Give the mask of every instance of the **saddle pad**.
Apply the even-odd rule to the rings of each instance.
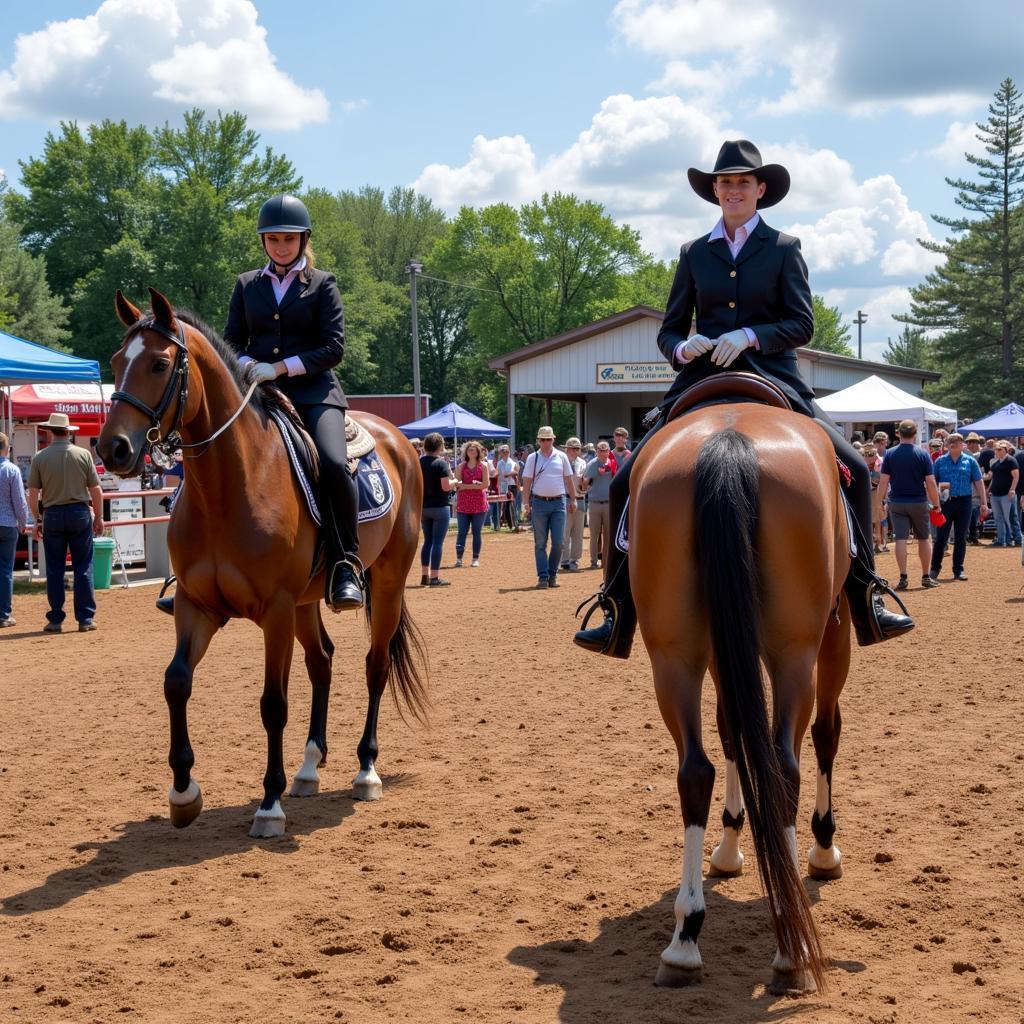
[[[311,482],[312,468],[300,453],[302,451],[293,439],[291,425],[281,412],[271,408],[268,412],[270,417],[279,430],[292,468],[300,487],[313,520],[320,527],[322,520],[315,494],[315,488]]]
[[[357,421],[350,418],[346,412],[345,425],[347,454],[350,462],[359,459],[373,451],[375,447],[375,440],[372,434]]]

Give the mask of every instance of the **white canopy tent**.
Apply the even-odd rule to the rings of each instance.
[[[956,425],[956,410],[943,407],[906,392],[876,375],[872,375],[849,387],[817,400],[818,406],[849,433],[851,424],[860,423],[897,422],[904,419],[912,419],[918,424],[919,436],[922,440],[927,439],[929,423]]]

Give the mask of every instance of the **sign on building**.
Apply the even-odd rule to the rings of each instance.
[[[596,381],[597,385],[620,384],[669,384],[675,381],[676,373],[666,361],[652,361],[648,362],[616,363],[596,363]]]

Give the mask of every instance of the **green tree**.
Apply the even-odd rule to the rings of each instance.
[[[26,251],[20,244],[18,227],[5,212],[6,183],[0,180],[0,329],[19,337],[63,351],[70,351],[62,344],[70,335],[67,329],[68,311],[60,298],[52,293],[48,284],[45,260]]]
[[[816,294],[812,298],[814,326],[812,338],[808,344],[809,348],[846,356],[854,356],[850,343],[850,328],[842,319],[838,307],[827,305],[822,297]]]
[[[905,325],[895,341],[891,338],[887,339],[887,348],[882,354],[883,361],[892,365],[925,369],[932,369],[934,358],[931,343],[928,339],[924,330]]]
[[[948,400],[970,415],[977,415],[996,405],[1018,397],[1024,377],[1024,352],[1020,343],[1024,326],[1024,216],[1021,205],[1024,198],[1024,106],[1014,82],[1008,78],[1001,83],[989,108],[989,119],[977,125],[977,137],[984,145],[985,155],[964,154],[977,173],[977,180],[945,179],[956,192],[954,202],[969,215],[951,218],[935,216],[934,220],[950,229],[951,237],[943,243],[920,242],[926,248],[943,256],[945,261],[911,292],[911,309],[897,320],[938,333],[933,348],[944,378],[935,389],[936,397]]]

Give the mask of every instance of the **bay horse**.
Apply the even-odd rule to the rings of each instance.
[[[801,742],[817,699],[817,713],[812,730],[818,773],[809,872],[815,878],[839,878],[841,855],[834,842],[831,781],[841,724],[838,700],[850,666],[850,618],[842,588],[849,564],[849,534],[833,448],[824,431],[805,415],[762,405],[732,403],[700,407],[668,423],[640,450],[632,473],[628,530],[631,578],[640,629],[650,657],[659,709],[676,745],[679,763],[677,780],[684,825],[684,854],[672,942],[662,953],[656,983],[675,987],[700,981],[702,961],[696,942],[705,916],[702,873],[704,843],[715,773],[702,744],[701,697],[704,674],[709,668],[717,694],[717,723],[727,763],[722,839],[711,855],[709,877],[739,875],[744,867],[739,837],[747,815],[777,943],[771,987],[775,993],[824,988],[825,957],[799,872],[796,832]],[[771,686],[770,718],[762,673],[762,662]]]
[[[178,583],[174,604],[175,652],[165,674],[164,691],[170,714],[170,820],[175,827],[187,827],[202,810],[202,795],[191,773],[194,759],[185,716],[195,670],[217,631],[233,618],[246,618],[258,624],[264,636],[265,674],[260,709],[269,744],[263,794],[250,834],[256,837],[282,836],[287,819],[280,803],[287,784],[282,749],[288,710],[287,694],[294,639],[301,643],[312,688],[312,707],[303,764],[293,781],[291,796],[309,796],[319,791],[319,768],[327,759],[327,716],[334,647],[321,619],[323,572],[315,567],[319,531],[300,493],[279,433],[266,409],[284,398],[274,388],[261,387],[246,404],[242,396],[251,382],[228,344],[191,314],[175,310],[164,296],[151,288],[151,314],[146,316],[118,291],[114,305],[128,332],[111,360],[117,393],[98,443],[104,465],[120,476],[135,475],[148,448],[178,432],[185,452],[183,481],[168,528],[168,544]],[[364,663],[370,702],[357,752],[360,767],[353,784],[355,798],[370,800],[380,798],[383,786],[376,770],[378,705],[388,681],[414,717],[423,719],[429,701],[418,667],[425,655],[422,640],[407,611],[403,592],[416,550],[422,503],[422,477],[414,449],[394,426],[367,413],[356,416],[376,440],[376,453],[396,491],[392,507],[384,517],[360,526],[360,555],[366,568],[370,647]],[[239,409],[239,415],[224,433],[219,431]]]

